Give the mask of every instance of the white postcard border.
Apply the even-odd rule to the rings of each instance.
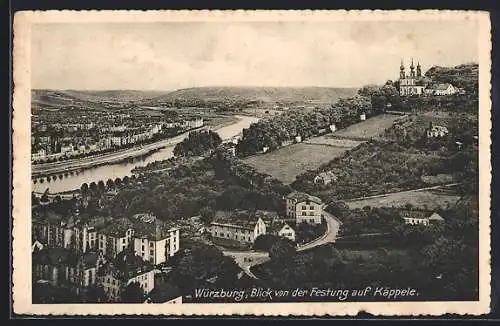
[[[13,264],[12,269],[13,291],[13,306],[15,314],[42,315],[237,315],[270,316],[351,316],[363,311],[376,315],[409,315],[413,316],[440,315],[445,313],[478,315],[490,312],[491,271],[490,262],[490,194],[491,172],[490,150],[491,140],[491,100],[490,95],[491,43],[489,14],[485,12],[424,10],[420,11],[347,11],[343,10],[333,11],[211,11],[207,10],[191,11],[49,11],[17,12],[14,19],[14,47],[13,56],[14,68],[13,129],[13,212]],[[31,26],[36,23],[89,22],[126,22],[133,23],[144,22],[229,21],[247,21],[338,20],[390,20],[395,20],[476,19],[481,30],[478,37],[480,80],[480,162],[480,245],[480,285],[479,301],[469,302],[401,302],[357,303],[247,303],[221,304],[31,304],[31,208],[30,120],[31,105],[30,68],[30,40]]]

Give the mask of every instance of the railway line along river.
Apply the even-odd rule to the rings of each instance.
[[[100,180],[105,182],[109,179],[121,178],[131,175],[131,171],[136,167],[144,166],[151,162],[164,160],[173,156],[173,150],[176,144],[184,139],[189,134],[187,133],[169,139],[168,145],[149,155],[138,157],[124,162],[112,163],[86,169],[69,172],[62,172],[55,178],[50,177],[50,181],[46,178],[37,178],[32,180],[32,191],[39,193],[44,192],[48,187],[51,194],[70,191],[77,189],[84,183],[98,182]],[[241,133],[244,128],[248,128],[251,124],[258,121],[258,118],[249,116],[241,116],[237,115],[238,121],[232,124],[215,129],[223,140],[229,139],[236,136]]]

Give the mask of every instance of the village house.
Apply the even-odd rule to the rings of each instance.
[[[415,225],[423,225],[427,226],[433,223],[437,223],[446,221],[439,214],[435,212],[430,215],[424,211],[411,210],[409,211],[403,211],[402,216],[406,224]]]
[[[211,224],[210,228],[210,232],[213,240],[230,246],[243,247],[250,247],[258,236],[266,233],[266,225],[263,219],[247,211],[240,210],[231,212],[227,211],[217,211]]]
[[[34,153],[31,154],[31,157],[32,161],[38,160],[42,160],[45,159],[47,154],[45,149],[41,148],[39,150]]]
[[[180,229],[173,225],[168,225],[161,221],[157,220],[155,216],[148,214],[136,214],[134,217],[135,221],[134,232],[134,251],[145,261],[149,261],[151,264],[156,265],[166,262],[169,258],[179,251],[180,245]]]
[[[226,141],[228,142],[223,142],[219,147],[219,149],[233,157],[237,156],[236,155],[236,147],[234,143],[230,141]]]
[[[288,224],[285,222],[281,221],[270,226],[271,234],[274,234],[282,238],[285,238],[290,240],[294,243],[296,238],[296,233],[294,229]]]
[[[32,252],[38,251],[43,249],[44,248],[43,244],[42,244],[37,240],[35,240],[32,245]]]
[[[320,198],[303,193],[294,191],[285,197],[286,203],[286,213],[288,218],[295,219],[297,224],[304,222],[315,224],[321,224],[322,220],[322,211],[323,203]]]
[[[447,83],[441,83],[443,84],[438,84],[436,85],[432,88],[433,92],[432,94],[437,96],[450,95],[456,94],[458,91],[459,90],[452,85],[453,84]]]
[[[282,147],[287,146],[292,144],[295,142],[292,140],[285,140],[281,142],[281,146],[284,146]]]
[[[429,138],[442,137],[448,134],[448,130],[447,128],[443,126],[433,125],[432,121],[431,123],[430,121],[429,126],[426,130],[427,137]]]
[[[100,284],[102,284],[104,291],[108,299],[112,301],[120,301],[123,293],[128,285],[134,282],[138,283],[144,294],[147,295],[154,287],[155,281],[154,270],[152,265],[145,261],[143,261],[141,257],[136,255],[130,250],[126,250],[119,253],[115,259],[105,264],[99,271],[98,279]]]
[[[315,177],[313,180],[314,183],[319,184],[327,185],[331,183],[332,182],[337,181],[337,178],[335,174],[331,171],[326,171],[328,172],[322,172],[316,176]]]

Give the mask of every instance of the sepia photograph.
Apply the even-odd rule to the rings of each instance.
[[[14,131],[13,250],[14,309],[25,314],[148,314],[347,315],[363,311],[387,315],[488,313],[490,298],[490,25],[488,13],[439,11],[334,12],[212,11],[105,12],[19,12],[14,21]]]

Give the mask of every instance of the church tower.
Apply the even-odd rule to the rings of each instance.
[[[409,65],[410,70],[408,75],[406,75],[404,66],[401,60],[400,72],[399,87],[399,91],[401,96],[409,96],[420,95],[424,93],[425,86],[418,80],[422,75],[419,61],[415,71],[414,61],[412,57],[410,67]]]
[[[410,78],[415,78],[415,70],[414,72],[415,67],[413,62],[413,58],[411,59],[410,72]]]
[[[401,60],[400,71],[400,79],[405,79],[405,68],[403,64],[403,60]]]

